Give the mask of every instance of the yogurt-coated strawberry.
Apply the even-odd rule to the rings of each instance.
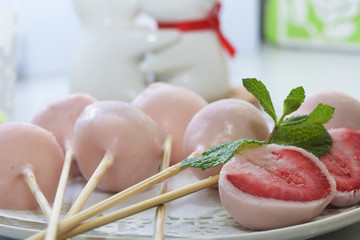
[[[37,209],[39,206],[35,198],[28,187],[24,178],[21,174],[21,171],[28,166],[32,169],[37,180],[38,185],[45,196],[51,204],[54,200],[62,168],[63,160],[63,154],[53,135],[46,130],[30,123],[14,122],[8,122],[0,125],[0,192],[0,209],[25,210]]]
[[[183,145],[186,156],[198,156],[213,146],[242,139],[266,140],[269,135],[269,131],[267,123],[259,109],[247,102],[239,99],[224,99],[209,104],[194,115],[185,132]],[[201,179],[217,174],[220,172],[222,165],[202,171],[199,169],[192,169],[193,172]]]
[[[219,190],[221,201],[224,208],[236,221],[247,228],[254,230],[261,230],[278,228],[301,223],[308,221],[319,214],[328,204],[334,196],[336,191],[336,185],[334,180],[330,175],[325,166],[320,162],[318,158],[304,150],[296,147],[289,147],[274,145],[267,145],[244,150],[234,156],[229,162],[225,164],[220,173]]]
[[[331,203],[333,205],[339,207],[346,207],[354,205],[360,202],[360,132],[344,128],[337,129],[331,129],[329,132],[333,140],[333,144],[331,149],[326,154],[320,158],[336,181],[337,193]]]
[[[76,122],[74,136],[74,150],[79,166],[81,172],[86,179],[89,179],[106,153],[112,155],[114,159],[112,166],[105,173],[98,185],[100,189],[108,191],[117,192],[133,185],[155,174],[159,169],[162,150],[162,136],[154,120],[137,108],[128,103],[117,101],[100,101],[87,106]]]
[[[94,103],[97,100],[91,96],[87,94],[77,93],[73,93],[75,94],[70,94],[57,99],[43,107],[35,116],[32,123],[37,125],[53,133],[64,153],[68,150],[67,149],[73,145],[74,127],[76,121],[79,116],[87,105]],[[77,164],[78,163],[74,162],[70,171],[71,176],[76,176],[80,175]]]
[[[171,164],[175,164],[181,161],[185,158],[183,150],[183,139],[186,128],[193,116],[202,108],[208,104],[203,98],[191,91],[181,87],[162,82],[158,82],[152,84],[133,100],[132,104],[137,107],[138,107],[155,120],[163,134],[172,134],[173,138],[173,142],[171,156]]]
[[[67,95],[53,101],[42,108],[35,116],[31,122],[53,133],[57,140],[59,144],[64,151],[72,145],[73,138],[74,132],[74,126],[77,119],[87,105],[94,103],[96,99],[87,94],[77,94],[73,94]]]

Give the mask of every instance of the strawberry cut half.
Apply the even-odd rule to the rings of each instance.
[[[255,164],[248,166],[252,168],[250,174],[246,168],[244,172],[233,174],[228,174],[227,178],[235,187],[244,192],[260,197],[277,199],[281,200],[298,201],[302,202],[316,200],[326,197],[331,191],[330,184],[328,178],[316,164],[316,163],[298,151],[291,149],[280,149],[282,150],[272,152],[271,155],[273,155],[275,164],[268,164],[265,162],[260,166]],[[318,189],[325,189],[322,191],[318,191]],[[261,179],[258,175],[262,175]],[[248,159],[249,163],[252,160]],[[308,176],[310,173],[311,177]]]
[[[220,174],[219,187],[220,196],[223,207],[237,221],[242,225],[253,230],[262,230],[283,227],[308,221],[319,214],[328,204],[334,197],[336,190],[335,180],[331,176],[326,168],[316,156],[300,148],[287,146],[281,146],[272,144],[270,145],[247,149],[236,155],[227,163],[223,167]]]
[[[330,129],[329,132],[333,140],[333,144],[330,150],[323,156],[319,159],[324,163],[328,170],[335,180],[336,182],[337,193],[331,203],[333,205],[339,207],[346,207],[354,205],[360,202],[360,132],[351,130],[347,128]]]

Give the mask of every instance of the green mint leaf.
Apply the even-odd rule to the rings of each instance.
[[[298,87],[296,88],[291,90],[291,91],[287,97],[284,101],[284,104],[283,115],[286,115],[285,116],[290,114],[298,109],[304,101],[305,97],[305,92],[303,88],[304,87]]]
[[[285,126],[296,125],[300,124],[306,121],[308,117],[308,115],[298,115],[300,116],[295,116],[285,119],[280,125],[281,127]]]
[[[309,115],[304,115],[292,117],[284,120],[280,126],[277,130],[273,135],[270,143],[273,143],[281,145],[287,145],[296,146],[304,149],[312,153],[316,156],[319,157],[325,154],[327,150],[331,149],[332,143],[332,138],[322,124],[327,123],[331,119],[334,112],[334,108],[328,105],[320,103]]]
[[[217,166],[228,161],[232,158],[234,154],[240,151],[241,149],[256,146],[260,146],[266,143],[263,141],[258,141],[246,139],[242,139],[234,142],[227,143],[220,145],[215,146],[211,148],[205,152],[199,157],[189,158],[182,161],[181,163],[181,167],[188,166],[196,168],[200,168],[204,170],[208,168]]]
[[[275,123],[277,123],[277,118],[275,110],[269,93],[265,85],[260,81],[254,78],[250,79],[243,79],[243,86],[252,94],[258,99],[265,112],[268,113]]]
[[[271,143],[280,145],[295,146],[302,148],[314,154],[315,156],[320,157],[326,153],[330,149],[332,145],[332,139],[328,132],[322,125],[318,124],[314,124],[312,125],[299,125],[287,126],[279,128],[273,138]]]
[[[311,114],[307,115],[300,115],[291,117],[284,120],[280,125],[281,126],[285,126],[302,124],[324,124],[328,122],[332,117],[334,113],[335,109],[332,107],[328,105],[320,103],[316,107]]]
[[[335,109],[331,106],[321,103],[319,103],[312,113],[310,113],[305,123],[310,124],[316,124],[314,123],[320,124],[324,124],[328,122],[332,117],[335,111]]]

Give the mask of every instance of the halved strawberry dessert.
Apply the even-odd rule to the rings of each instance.
[[[251,148],[244,150],[239,154],[236,154],[229,162],[225,164],[220,173],[219,190],[221,201],[224,209],[239,223],[245,227],[254,230],[261,230],[277,228],[302,223],[310,220],[321,212],[333,198],[336,192],[336,186],[335,181],[330,175],[324,164],[321,163],[319,159],[312,154],[302,149],[295,147],[271,144],[263,146]]]
[[[346,207],[354,205],[360,202],[360,132],[351,130],[347,128],[330,129],[329,132],[333,140],[332,148],[323,156],[320,159],[325,165],[330,173],[336,181],[337,192],[334,198],[331,202],[332,205],[339,207]]]

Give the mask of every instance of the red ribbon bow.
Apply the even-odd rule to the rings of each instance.
[[[177,22],[158,22],[158,27],[161,28],[176,28],[180,30],[181,31],[188,31],[205,30],[210,29],[215,31],[218,37],[221,44],[227,51],[231,57],[235,56],[236,51],[235,49],[222,33],[220,26],[219,14],[221,6],[221,4],[217,3],[214,8],[211,12],[208,17],[202,20],[187,21]]]

